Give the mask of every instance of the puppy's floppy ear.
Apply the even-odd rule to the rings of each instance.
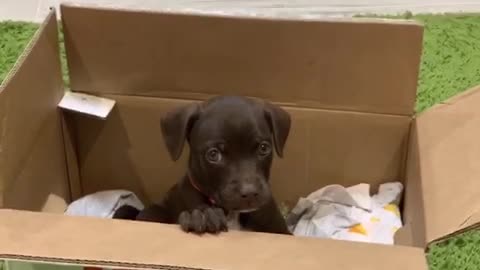
[[[199,104],[195,103],[191,103],[193,104],[185,105],[167,113],[164,117],[161,118],[161,129],[165,144],[172,160],[175,161],[179,159],[183,150],[185,141],[189,135],[192,126],[198,117],[200,109]]]
[[[273,137],[276,151],[279,157],[283,157],[283,150],[290,131],[291,121],[289,113],[280,107],[276,105],[272,104],[268,102],[264,102],[264,107],[266,118],[268,122],[273,133]]]

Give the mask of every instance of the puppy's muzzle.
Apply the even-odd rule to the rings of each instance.
[[[249,183],[245,184],[240,185],[239,194],[240,199],[244,201],[248,204],[248,203],[253,202],[257,199],[258,199],[259,194],[258,189],[259,189],[256,185]]]
[[[224,203],[226,208],[237,211],[246,212],[254,211],[262,206],[267,202],[270,197],[270,192],[268,186],[260,181],[233,181],[223,189],[221,193],[222,200]]]

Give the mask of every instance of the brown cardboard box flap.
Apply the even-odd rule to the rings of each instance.
[[[55,211],[64,208],[69,198],[68,180],[66,175],[64,151],[60,120],[60,115],[57,109],[57,104],[62,97],[64,91],[60,66],[57,32],[57,24],[55,15],[53,10],[36,33],[5,82],[0,88],[0,206],[4,207],[34,210]]]
[[[260,97],[284,104],[308,107],[408,115],[413,115],[416,92],[418,70],[421,52],[423,28],[414,22],[387,22],[383,20],[364,19],[323,21],[294,19],[216,16],[105,9],[63,5],[61,9],[72,89],[76,91],[95,93],[202,99],[219,94],[231,94]]]
[[[69,217],[60,215],[4,210],[0,210],[0,238],[3,242],[0,246],[0,257],[45,261],[61,261],[69,263],[92,264],[102,266],[121,266],[131,268],[155,268],[166,269],[170,266],[184,267],[188,269],[215,269],[230,270],[273,269],[282,270],[331,269],[340,270],[353,269],[362,270],[387,269],[398,270],[422,270],[427,269],[423,250],[415,248],[365,244],[331,240],[324,240],[268,234],[231,232],[215,236],[198,236],[182,232],[177,226],[92,218]]]
[[[479,138],[480,130],[480,86],[432,108],[419,116],[416,120],[413,136],[414,147],[418,149],[416,156],[411,156],[413,162],[418,164],[409,168],[411,175],[418,175],[416,181],[420,181],[422,185],[425,214],[426,242],[429,242],[472,226],[480,222],[480,167],[478,163],[480,159],[480,142]]]

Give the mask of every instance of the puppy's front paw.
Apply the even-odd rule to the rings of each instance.
[[[207,208],[203,210],[196,209],[191,211],[184,211],[180,214],[178,222],[183,230],[187,232],[193,232],[198,234],[209,233],[217,233],[228,230],[226,217],[224,211],[219,208]]]

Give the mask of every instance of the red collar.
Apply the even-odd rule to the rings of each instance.
[[[217,204],[216,203],[216,202],[213,198],[209,196],[199,188],[199,187],[194,180],[190,173],[191,172],[188,172],[187,177],[188,178],[191,185],[199,192],[206,197],[207,197],[208,201],[213,205]]]

